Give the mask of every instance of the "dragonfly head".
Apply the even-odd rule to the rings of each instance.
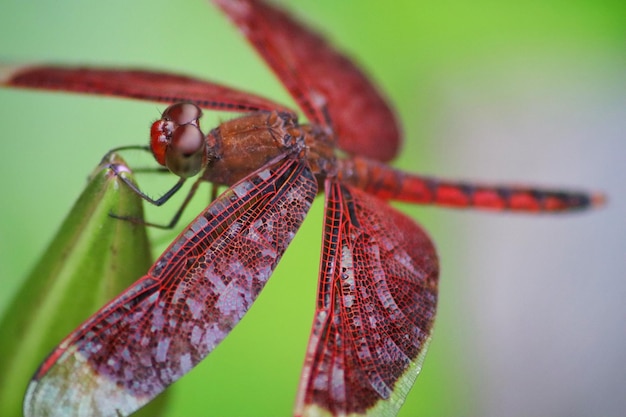
[[[199,127],[199,119],[202,113],[199,107],[192,103],[178,103],[168,107],[163,113],[161,118],[152,124],[150,146],[153,154],[158,163],[166,167],[173,173],[184,179],[195,175],[205,167],[207,162],[205,137]]]

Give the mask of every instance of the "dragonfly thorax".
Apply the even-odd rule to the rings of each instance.
[[[334,148],[331,144],[332,140],[309,125],[299,125],[296,117],[293,113],[277,111],[251,113],[222,123],[207,135],[207,165],[202,178],[208,181],[225,185],[231,185],[256,170],[262,167],[275,158],[283,154],[296,154],[303,152],[315,174],[326,173],[326,168],[332,165],[329,160],[334,160]]]

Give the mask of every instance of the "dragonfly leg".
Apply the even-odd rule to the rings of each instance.
[[[186,179],[181,177],[176,184],[158,199],[154,199],[145,193],[134,183],[125,176],[120,174],[122,173],[116,164],[111,164],[110,167],[123,183],[127,186],[136,194],[144,200],[156,206],[161,206],[171,198],[183,185]],[[139,145],[130,145],[128,146],[123,146],[112,149],[103,156],[101,164],[112,160],[112,155],[120,151],[133,150],[141,150],[151,152],[150,147]],[[158,168],[152,168],[137,170],[133,171],[148,172],[155,172],[164,173],[169,171],[160,167]]]
[[[110,150],[103,156],[102,161],[103,162],[110,160],[111,155],[120,151],[133,150],[142,150],[147,152],[151,152],[151,150],[149,146],[145,145],[128,145],[124,146],[121,146]]]
[[[198,178],[193,184],[183,202],[168,224],[161,224],[148,222],[140,218],[126,216],[122,216],[111,213],[109,215],[114,218],[127,221],[134,223],[166,230],[174,228],[178,222],[182,214],[197,191],[199,185],[203,180],[202,178]],[[151,199],[150,197],[144,198],[148,201],[154,202],[153,204],[160,206],[172,196],[183,184],[185,180],[181,178],[176,185],[160,198],[156,200]],[[127,184],[136,192],[143,197],[145,194],[138,189],[134,184],[124,181]],[[212,189],[217,191],[217,186]],[[216,195],[216,191],[211,193]],[[213,201],[216,198],[212,198]]]
[[[210,199],[210,203],[212,203],[217,199],[218,195],[219,187],[217,184],[213,183],[211,183],[211,190]]]
[[[124,176],[121,176],[116,170],[116,172],[124,184],[130,188],[130,189],[144,200],[153,205],[157,206],[161,206],[171,198],[182,186],[185,182],[187,178],[179,178],[176,184],[160,197],[156,199],[154,199],[146,194],[134,183],[130,180]]]

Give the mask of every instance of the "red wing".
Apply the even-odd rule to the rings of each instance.
[[[317,192],[317,183],[308,165],[298,158],[287,157],[264,167],[234,185],[211,204],[206,211],[196,218],[160,258],[144,277],[98,312],[62,342],[43,364],[29,385],[25,399],[25,416],[125,416],[139,408],[187,372],[209,353],[239,321],[259,294],[306,215]]]
[[[64,67],[44,65],[42,66],[3,66],[0,70],[0,85],[14,87],[62,91],[113,96],[168,103],[191,102],[203,108],[224,111],[243,112],[263,110],[274,110],[293,111],[283,106],[258,96],[204,80],[162,72],[142,70],[90,68],[84,67]]]
[[[326,217],[317,306],[296,405],[296,416],[396,415],[419,371],[431,332],[437,303],[438,263],[435,248],[426,233],[410,219],[378,199],[359,190],[336,182],[326,181]]]
[[[392,159],[397,153],[400,142],[400,131],[394,116],[387,103],[365,75],[346,57],[335,50],[321,37],[305,28],[286,14],[258,0],[212,0],[218,4],[240,29],[277,75],[310,120],[333,130],[341,148],[350,153],[362,155],[384,161]]]

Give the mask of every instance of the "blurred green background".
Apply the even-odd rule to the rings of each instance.
[[[280,2],[360,62],[392,102],[402,120],[406,139],[397,167],[442,176],[579,185],[611,192],[611,206],[601,213],[555,221],[501,217],[401,206],[429,230],[439,249],[442,267],[440,309],[433,341],[422,372],[400,415],[610,415],[626,408],[624,338],[612,323],[624,323],[624,295],[625,252],[622,186],[612,181],[624,174],[624,127],[626,8],[621,1],[592,0],[505,2],[478,0],[472,2],[289,0]],[[251,91],[293,105],[287,93],[233,27],[206,0],[70,2],[0,0],[0,61],[72,63],[153,68],[199,76]],[[115,146],[146,143],[150,123],[159,116],[164,106],[127,100],[0,89],[2,145],[0,224],[0,314],[12,314],[5,307],[84,186],[86,177],[107,150]],[[291,414],[314,307],[323,206],[320,198],[263,293],[246,318],[206,361],[173,387],[169,416],[280,416]],[[543,358],[551,339],[535,337],[544,322],[584,327],[584,332],[571,331],[572,340],[586,348],[570,360],[560,351]],[[579,261],[565,277],[581,284],[580,307],[564,313],[563,323],[553,318],[565,310],[552,305],[563,289],[550,280],[573,261]],[[144,176],[138,180],[151,195],[160,195],[175,179]],[[544,388],[540,381],[518,377],[527,370],[537,376],[534,366],[549,370],[557,383]],[[167,221],[179,205],[176,201],[159,210],[149,208],[146,215],[153,221]],[[157,254],[169,243],[176,232],[151,231]],[[506,281],[531,281],[529,294],[493,285]],[[199,195],[181,223],[185,223],[201,211],[208,200]],[[513,246],[525,231],[529,236],[519,247],[537,249],[537,253],[497,250]],[[142,154],[125,157],[136,166],[152,165]],[[209,114],[204,129],[228,116]],[[519,308],[511,313],[508,300],[523,297]],[[567,389],[576,377],[594,383]],[[504,339],[498,339],[500,326],[511,329]],[[526,349],[531,338],[539,344],[537,350]],[[556,262],[567,243],[567,259]],[[588,363],[600,354],[607,363]],[[491,264],[508,260],[501,271]],[[569,132],[582,135],[573,144]],[[514,272],[533,271],[516,279]],[[545,264],[533,260],[544,253]],[[508,349],[507,342],[527,355]],[[584,311],[583,322],[575,314]]]

